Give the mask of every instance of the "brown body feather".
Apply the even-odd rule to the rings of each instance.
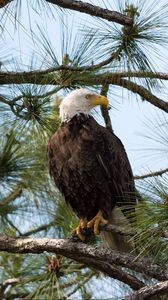
[[[123,145],[116,135],[110,132],[105,128],[101,126],[91,116],[77,115],[66,123],[62,123],[57,132],[50,139],[48,148],[49,154],[49,159],[50,173],[54,180],[58,188],[64,196],[67,203],[68,202],[79,218],[84,218],[91,219],[101,210],[105,218],[111,218],[111,213],[116,204],[118,206],[131,204],[136,202],[134,191],[134,185],[131,167]]]

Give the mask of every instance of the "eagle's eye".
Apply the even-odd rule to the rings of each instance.
[[[89,95],[86,95],[85,98],[88,99],[89,99]]]

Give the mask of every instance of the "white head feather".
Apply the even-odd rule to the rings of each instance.
[[[62,122],[67,122],[71,120],[75,115],[79,115],[81,113],[88,115],[89,115],[92,108],[97,105],[102,104],[107,105],[107,98],[103,96],[101,96],[87,89],[81,88],[82,89],[77,89],[69,93],[62,101],[60,105],[60,117]]]

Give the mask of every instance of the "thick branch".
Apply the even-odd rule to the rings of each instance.
[[[46,0],[46,1],[64,8],[73,10],[88,14],[92,16],[100,17],[101,18],[124,25],[132,25],[132,19],[123,14],[96,6],[93,5],[89,3],[85,3],[81,1],[71,0]]]
[[[156,295],[167,295],[168,293],[168,279],[167,281],[161,282],[151,286],[147,286],[142,288],[138,291],[127,297],[123,298],[123,300],[137,300],[153,299],[153,296]]]
[[[0,74],[0,83],[2,84],[21,83],[40,83],[35,80],[41,79],[41,84],[44,79],[44,75],[48,75],[52,73],[54,73],[58,71],[62,71],[81,72],[94,70],[103,66],[110,63],[112,60],[118,57],[120,51],[119,50],[115,52],[110,56],[110,57],[96,65],[84,66],[77,67],[65,65],[61,65],[49,68],[45,70],[37,70],[25,72],[11,72],[1,71]],[[119,72],[106,72],[101,74],[93,75],[93,79],[94,78],[96,77],[100,84],[110,84],[112,79],[120,78],[124,78],[122,77],[128,78],[132,77],[139,78],[152,78],[164,80],[168,80],[168,75],[167,73],[155,72],[150,72],[134,71],[130,72],[126,71],[122,72],[118,71]]]
[[[115,267],[115,266],[100,260],[95,260],[97,259],[82,257],[81,255],[80,259],[81,258],[83,263],[100,271],[104,273],[110,277],[114,279],[116,279],[128,285],[134,290],[138,290],[144,286],[144,283],[138,279],[128,273],[124,272],[121,268],[117,267],[119,266]]]
[[[102,75],[91,75],[91,73],[87,79],[87,76],[83,76],[78,73],[71,80],[69,84],[79,84],[84,86],[89,85],[91,86],[96,85],[112,84],[117,85],[123,87],[140,96],[141,96],[142,100],[145,100],[166,112],[168,112],[168,103],[157,97],[144,87],[137,84],[128,80],[121,78],[119,78],[116,74],[112,76],[112,74],[108,77],[106,79],[102,78]],[[19,72],[21,73],[13,72],[0,72],[0,84],[9,84],[14,83],[18,84],[23,83],[44,84],[49,84],[60,85],[60,78],[58,81],[56,75],[51,74],[47,75],[42,71],[37,72],[31,71],[33,72]]]
[[[134,178],[135,180],[149,178],[150,177],[161,176],[165,173],[168,172],[168,168],[164,168],[166,169],[163,169],[159,171],[149,173],[142,175],[135,175]]]
[[[98,260],[105,261],[106,263],[113,264],[128,268],[135,271],[142,273],[152,278],[155,278],[159,280],[168,280],[168,271],[165,267],[153,262],[148,259],[136,259],[136,257],[132,255],[125,254],[121,254],[108,248],[100,248],[85,244],[72,242],[68,240],[62,239],[36,238],[17,238],[9,237],[5,235],[1,234],[0,237],[0,250],[15,253],[40,253],[45,251],[52,252],[63,255],[70,258],[75,260],[81,263],[86,263],[87,258],[89,266],[89,259],[93,259]],[[81,260],[84,256],[85,261]]]
[[[49,68],[45,70],[37,70],[25,72],[9,72],[1,71],[0,74],[0,82],[1,84],[20,83],[39,83],[39,79],[41,82],[45,79],[44,75],[48,75],[60,71],[82,72],[86,71],[90,71],[101,67],[109,63],[114,59],[117,58],[118,52],[112,54],[109,58],[95,65],[77,67],[65,65],[61,65]],[[138,78],[152,78],[164,80],[168,80],[168,75],[167,73],[155,72],[145,72],[139,71],[125,72],[127,71],[121,72],[119,71],[114,73],[110,72],[106,72],[101,74],[93,75],[92,79],[96,78],[100,84],[110,84],[113,79],[122,78],[124,77],[127,78],[133,77]]]

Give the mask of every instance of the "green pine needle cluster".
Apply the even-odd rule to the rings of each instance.
[[[0,32],[5,40],[8,22],[13,25],[14,33],[21,27],[27,34],[27,41],[31,43],[30,56],[23,64],[24,58],[14,58],[3,41],[0,48],[1,59],[0,64],[0,71],[5,72],[11,70],[15,72],[40,70],[44,71],[48,68],[54,68],[62,65],[68,67],[78,68],[78,70],[62,70],[45,73],[41,75],[37,72],[34,76],[41,79],[40,84],[29,83],[1,85],[0,90],[0,134],[1,138],[0,149],[0,231],[11,236],[27,236],[65,238],[70,238],[73,229],[78,223],[78,219],[72,211],[66,204],[50,178],[48,170],[47,144],[50,137],[57,129],[60,123],[59,116],[59,104],[64,93],[79,87],[88,87],[93,90],[99,91],[108,84],[104,78],[101,83],[97,81],[99,75],[112,75],[115,79],[122,72],[143,72],[144,78],[126,76],[127,80],[133,81],[158,94],[163,86],[160,79],[152,78],[144,74],[155,74],[156,69],[155,58],[159,59],[159,64],[165,61],[163,47],[167,48],[168,35],[167,26],[168,4],[161,6],[154,0],[150,4],[143,0],[131,1],[116,1],[117,11],[125,14],[133,19],[133,24],[129,26],[123,26],[99,19],[94,20],[88,18],[87,26],[85,21],[77,25],[74,17],[70,18],[70,14],[66,14],[64,10],[57,7],[55,9],[45,1],[26,1],[29,19],[29,31],[22,26],[22,13],[23,6],[21,1],[12,1],[2,12],[1,17]],[[62,257],[50,256],[46,254],[32,255],[24,255],[4,253],[0,253],[0,299],[2,291],[7,299],[48,300],[61,299],[92,299],[98,295],[92,288],[95,282],[100,287],[103,280],[99,272]],[[138,256],[147,256],[155,260],[167,263],[168,259],[168,217],[168,178],[166,174],[161,177],[153,177],[149,179],[135,181],[141,198],[136,208],[136,220],[130,213],[130,218],[133,225],[135,242]],[[157,148],[150,146],[150,153],[159,153],[159,160],[167,151],[168,144],[167,127],[167,121],[163,115],[162,124],[158,126],[154,122],[149,136],[151,141],[157,141]],[[46,26],[37,25],[34,33],[31,27],[35,13],[40,13],[46,22],[48,18],[60,20],[60,41],[55,33],[51,42]],[[116,99],[115,85],[108,83],[109,93]],[[107,8],[111,9],[111,1],[98,1]],[[5,286],[5,281],[11,278],[16,279],[16,283]],[[90,241],[100,246],[100,238]],[[114,281],[108,280],[108,287],[115,286]],[[123,291],[127,292],[126,287],[121,286]],[[115,104],[113,98],[113,109]]]

